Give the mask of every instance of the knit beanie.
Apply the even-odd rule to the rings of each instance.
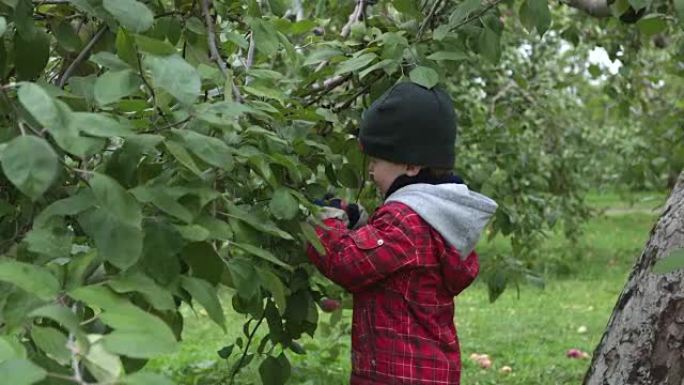
[[[396,163],[439,168],[453,168],[454,164],[456,135],[457,131],[456,118],[451,98],[446,92],[438,88],[427,89],[413,82],[402,82],[393,86],[380,97],[364,112],[359,133],[359,140],[363,150],[367,155]]]

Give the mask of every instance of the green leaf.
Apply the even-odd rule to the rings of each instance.
[[[277,358],[269,356],[262,362],[259,368],[259,372],[263,385],[282,385],[287,382],[291,374],[291,366],[284,353],[281,353],[279,357]]]
[[[11,359],[0,363],[0,377],[5,384],[20,385],[31,385],[46,378],[47,374],[45,370],[32,363],[31,361],[20,359]]]
[[[439,51],[427,56],[427,59],[438,61],[460,61],[468,59],[468,55],[464,52],[456,50],[451,51]]]
[[[28,316],[37,317],[48,318],[60,324],[69,330],[70,332],[75,333],[79,328],[79,320],[71,310],[62,305],[56,304],[50,304],[38,308],[30,312]]]
[[[145,64],[149,67],[155,87],[159,87],[173,96],[184,105],[188,106],[194,103],[201,91],[201,81],[200,76],[196,69],[178,55],[173,55],[164,57],[150,56],[145,58]]]
[[[684,0],[674,0],[674,6],[677,13],[679,17],[681,22],[684,22]]]
[[[32,83],[23,83],[17,93],[18,98],[23,107],[27,110],[38,123],[45,127],[52,127],[56,125],[63,125],[67,124],[64,115],[62,115],[54,99],[39,85]]]
[[[288,233],[280,229],[272,223],[260,219],[255,216],[248,213],[228,201],[225,201],[230,216],[245,222],[257,230],[262,231],[268,234],[288,240],[293,240],[293,237]]]
[[[94,196],[99,206],[110,214],[119,221],[132,227],[140,228],[142,220],[142,213],[141,208],[133,196],[129,193],[114,179],[106,175],[95,172],[90,181],[90,185]]]
[[[481,4],[481,0],[466,0],[459,4],[454,10],[449,17],[449,21],[448,25],[451,28],[462,22],[473,12],[479,8]]]
[[[269,207],[272,213],[277,219],[288,220],[295,218],[299,212],[299,203],[291,193],[286,188],[280,188],[274,192],[270,202]]]
[[[152,221],[146,221],[144,224],[144,248],[141,264],[148,276],[152,277],[163,286],[167,286],[176,281],[181,271],[181,267],[178,254],[182,249],[185,243],[176,228],[169,223],[157,220]]]
[[[138,92],[142,83],[138,75],[129,69],[114,71],[109,71],[98,77],[95,83],[94,94],[96,101],[101,107],[118,101],[123,98]]]
[[[651,4],[652,0],[629,0],[628,2],[634,9],[635,10],[640,10],[646,7]]]
[[[52,327],[42,327],[34,325],[31,329],[31,338],[38,348],[54,359],[60,364],[64,365],[70,362],[71,354],[67,347],[67,338],[63,333]]]
[[[378,69],[384,69],[391,66],[398,66],[398,64],[396,60],[392,59],[385,59],[370,66],[366,68],[359,73],[359,78],[362,79],[370,73]]]
[[[129,223],[123,222],[109,210],[101,208],[85,212],[78,216],[78,221],[86,234],[93,238],[96,247],[100,256],[122,270],[135,264],[140,257],[143,247],[143,233],[139,226],[134,226]]]
[[[64,49],[69,52],[78,52],[82,49],[83,43],[78,35],[72,26],[69,20],[65,19],[61,19],[57,24],[54,30],[54,35],[58,42],[60,46]]]
[[[530,33],[533,28],[536,28],[540,36],[544,34],[546,30],[550,27],[551,21],[551,15],[548,6],[548,0],[525,0],[521,6],[519,11],[521,22]]]
[[[395,9],[400,12],[414,17],[420,16],[420,12],[417,7],[416,0],[392,0],[392,3]]]
[[[43,71],[49,60],[50,48],[50,37],[41,29],[35,33],[31,39],[26,39],[19,33],[14,33],[14,46],[15,68],[17,75],[17,80],[31,80],[37,78]]]
[[[189,292],[193,299],[200,303],[206,310],[210,318],[216,323],[226,332],[225,322],[225,318],[222,307],[217,295],[215,287],[208,282],[198,278],[183,276],[181,278],[181,284],[184,289]]]
[[[76,215],[86,210],[94,205],[96,201],[91,189],[83,189],[71,196],[54,202],[45,208],[39,215],[35,217],[33,224],[34,228],[40,228],[45,226],[49,220],[56,216]]]
[[[640,19],[637,23],[640,32],[648,36],[652,36],[662,32],[667,29],[667,22],[664,15],[658,14],[649,14]]]
[[[325,256],[327,252],[326,252],[325,248],[321,242],[314,228],[309,223],[305,222],[301,222],[300,226],[302,230],[302,233],[306,239],[314,248],[321,256]]]
[[[653,267],[652,271],[657,274],[664,274],[672,272],[684,268],[684,248],[680,248],[670,252],[666,257],[662,258],[655,263]]]
[[[116,277],[107,283],[116,293],[124,293],[137,292],[141,293],[148,303],[149,303],[156,309],[161,311],[170,310],[175,310],[176,306],[172,295],[168,290],[160,287],[153,279],[138,271],[134,271]]]
[[[410,72],[409,76],[411,81],[424,87],[430,89],[437,85],[439,81],[439,74],[433,69],[429,67],[422,66],[418,66]]]
[[[261,258],[274,264],[282,267],[289,271],[295,270],[291,266],[279,259],[274,255],[270,252],[266,250],[259,247],[248,244],[243,244],[234,242],[231,244],[237,247],[248,253]]]
[[[365,67],[375,60],[378,56],[374,53],[366,53],[356,57],[352,58],[341,63],[340,64],[334,74],[339,75],[357,71]]]
[[[175,352],[177,345],[174,335],[166,323],[157,317],[144,311],[133,305],[125,299],[116,295],[104,286],[85,286],[71,291],[70,295],[74,298],[84,302],[92,307],[96,307],[106,310],[99,316],[103,322],[114,329],[112,333],[104,336],[104,345],[107,350],[112,353],[124,355],[135,358],[152,358],[156,356]]]
[[[200,170],[190,154],[185,148],[184,146],[176,142],[167,139],[164,143],[169,153],[184,166],[198,176],[202,176],[202,171]]]
[[[142,372],[138,372],[127,376],[121,380],[121,385],[174,385],[173,382],[158,374]]]
[[[130,66],[116,55],[114,53],[106,51],[102,51],[97,53],[90,56],[89,60],[99,65],[112,71],[120,71],[130,69]]]
[[[281,316],[285,313],[287,301],[287,289],[279,277],[270,270],[262,268],[256,268],[262,287],[263,287],[270,292],[278,308],[278,310]]]
[[[55,225],[49,227],[41,228],[35,227],[27,233],[23,241],[28,245],[28,250],[34,253],[45,255],[52,258],[68,258],[71,253],[73,237],[73,231],[64,225],[63,221],[57,220]]]
[[[9,359],[16,358],[26,358],[27,354],[24,346],[17,339],[12,336],[0,335],[0,363]]]
[[[23,193],[28,196],[34,201],[41,197],[55,181],[59,171],[59,158],[48,142],[41,138],[34,136],[20,136],[10,141],[7,146],[0,154],[0,160],[3,172],[12,184]]]
[[[182,137],[188,149],[199,158],[211,165],[228,171],[232,170],[234,163],[232,154],[233,150],[224,142],[217,138],[208,136],[189,130],[174,130],[173,132]]]
[[[228,262],[227,266],[235,288],[241,298],[248,300],[255,296],[258,292],[259,286],[259,278],[255,269],[251,261],[243,258],[233,258]]]
[[[147,6],[140,2],[135,0],[103,0],[102,4],[107,11],[125,28],[134,32],[143,32],[149,29],[154,22],[154,14]]]
[[[246,21],[249,24],[254,35],[255,46],[257,50],[268,56],[275,54],[279,48],[280,44],[276,30],[270,22],[257,18],[250,18]]]
[[[588,71],[593,77],[597,77],[601,75],[602,73],[601,69],[599,66],[595,64],[592,64],[587,67]]]
[[[91,374],[101,383],[111,383],[120,377],[124,372],[124,368],[120,358],[106,350],[104,346],[103,336],[99,335],[88,335],[89,348],[83,360],[86,367]]]
[[[92,136],[108,138],[113,137],[123,137],[130,136],[135,134],[129,125],[125,125],[103,113],[76,112],[72,114],[72,119],[71,124],[81,132],[85,133]]]
[[[199,225],[192,224],[190,225],[176,225],[175,227],[184,239],[188,240],[192,242],[201,242],[206,240],[209,238],[210,234],[209,230],[206,229]]]
[[[193,213],[181,204],[175,198],[168,194],[164,186],[154,186],[139,186],[132,190],[131,191],[138,201],[145,203],[151,203],[161,210],[187,223],[191,223],[193,220]]]
[[[0,281],[9,282],[20,288],[45,300],[53,299],[60,292],[60,283],[47,268],[27,263],[10,260],[2,260],[0,263]]]
[[[220,281],[225,269],[225,263],[216,252],[211,244],[207,242],[196,242],[191,243],[184,247],[181,254],[184,261],[189,265],[192,276],[205,280],[213,285],[217,285]]]
[[[275,88],[265,87],[267,86],[252,85],[254,86],[243,86],[244,91],[252,95],[263,98],[277,100],[282,106],[286,106],[286,95],[279,90]]]
[[[481,55],[494,64],[498,62],[501,56],[500,39],[499,35],[488,27],[484,27],[481,32],[478,41],[478,48]]]
[[[144,52],[154,55],[164,56],[173,54],[177,52],[176,48],[172,44],[167,41],[158,40],[144,35],[135,35],[134,39],[139,49]]]
[[[6,31],[7,25],[6,19],[4,17],[0,17],[0,37],[2,37]]]

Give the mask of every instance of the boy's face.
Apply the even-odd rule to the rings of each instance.
[[[414,176],[418,174],[422,167],[410,165],[400,164],[372,157],[369,157],[368,171],[371,179],[372,179],[382,196],[384,197],[387,192],[396,178],[402,175]]]

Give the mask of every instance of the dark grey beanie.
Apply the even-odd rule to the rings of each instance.
[[[453,168],[454,164],[456,135],[457,131],[456,118],[451,98],[446,92],[438,88],[428,89],[411,82],[402,82],[393,86],[374,102],[363,114],[359,135],[359,139],[364,152],[371,156],[397,163],[443,168]]]

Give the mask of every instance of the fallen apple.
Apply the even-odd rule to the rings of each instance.
[[[479,363],[479,366],[483,369],[487,369],[491,368],[492,364],[491,360],[488,358],[481,358],[478,363]]]
[[[509,366],[504,366],[498,370],[502,373],[507,374],[512,372],[512,368]]]
[[[580,358],[582,353],[579,349],[576,349],[572,348],[574,349],[569,349],[566,353],[566,357],[571,358]]]

